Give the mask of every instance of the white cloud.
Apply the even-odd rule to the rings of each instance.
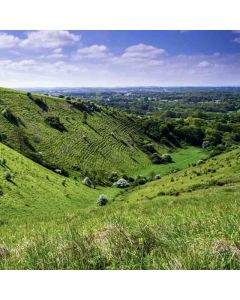
[[[51,30],[53,31],[35,31],[27,32],[27,38],[21,39],[16,36],[5,33],[0,33],[0,48],[13,48],[17,47],[28,48],[39,48],[37,49],[46,48],[57,48],[72,44],[79,41],[81,38],[81,36],[73,34],[68,31],[60,30],[55,30],[57,31]]]
[[[53,54],[58,54],[62,53],[62,48],[58,48],[53,50]]]
[[[42,59],[47,58],[56,59],[65,58],[68,56],[62,53],[62,48],[56,48],[58,49],[54,49],[50,55],[45,55],[47,56],[42,55],[41,57]]]
[[[85,86],[154,85],[191,85],[240,84],[239,78],[240,58],[240,54],[234,54],[214,53],[206,55],[205,54],[179,55],[167,55],[165,50],[151,45],[141,44],[129,46],[120,53],[114,54],[106,45],[94,44],[87,47],[82,46],[74,52],[70,52],[62,46],[47,49],[40,49],[40,51],[29,51],[29,48],[6,49],[6,52],[23,50],[20,56],[2,56],[2,60],[0,60],[0,81],[3,86]]]
[[[17,46],[20,41],[21,40],[17,37],[16,36],[5,33],[1,33],[0,36],[0,48],[12,48]]]
[[[57,48],[71,44],[72,44],[80,40],[81,37],[77,35],[73,34],[68,31],[58,30],[47,31],[43,30],[44,31],[36,31],[28,32],[27,34],[27,38],[21,41],[20,44],[21,47],[45,48]]]
[[[240,36],[237,36],[237,37],[233,39],[233,42],[240,44]],[[239,35],[240,34],[240,30],[235,30],[233,31],[232,32]]]
[[[132,59],[139,58],[146,58],[144,59],[150,58],[154,58],[160,55],[165,53],[165,50],[160,48],[155,47],[151,45],[147,45],[142,43],[135,45],[129,47],[125,49],[123,55],[122,53],[122,58],[128,58]]]
[[[204,60],[205,61],[201,61],[198,65],[198,67],[204,68],[208,67],[212,66],[211,65],[208,61]]]
[[[240,37],[238,37],[233,40],[233,41],[240,44]]]
[[[99,45],[95,44],[97,45],[91,45],[91,46],[78,49],[75,58],[79,59],[84,58],[93,58],[91,59],[105,58],[109,56],[110,54],[108,48],[104,45]]]

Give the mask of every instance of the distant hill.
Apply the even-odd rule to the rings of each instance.
[[[0,88],[0,118],[1,134],[0,138],[2,142],[32,159],[45,165],[53,169],[63,169],[71,173],[84,173],[101,170],[110,172],[114,171],[129,172],[129,170],[137,170],[151,163],[148,156],[140,146],[140,141],[146,140],[154,144],[156,149],[161,149],[155,144],[139,130],[138,122],[133,118],[123,113],[118,112],[110,108],[102,107],[87,102],[61,99],[59,98]]]

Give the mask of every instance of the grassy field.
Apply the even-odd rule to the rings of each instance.
[[[150,161],[148,156],[139,148],[137,142],[141,138],[150,140],[141,133],[140,133],[133,119],[129,118],[125,114],[103,107],[95,107],[93,112],[86,113],[83,108],[79,109],[73,108],[67,101],[55,97],[51,97],[43,95],[37,95],[27,96],[27,93],[0,88],[0,113],[1,134],[6,136],[6,140],[3,142],[25,155],[32,153],[48,163],[61,169],[65,169],[76,176],[81,172],[97,171],[102,170],[110,172],[113,171],[119,171],[123,173],[149,165]],[[58,117],[65,129],[61,131],[48,125],[45,121],[49,117]],[[10,109],[15,119],[11,123],[3,114],[5,109]],[[163,149],[151,140],[157,150]],[[16,126],[15,118],[19,120]]]
[[[240,263],[240,149],[236,147],[232,151],[210,158],[205,151],[195,147],[167,148],[152,141],[140,132],[133,119],[127,115],[113,110],[80,102],[80,108],[76,109],[68,102],[59,98],[40,95],[33,95],[0,88],[0,142],[0,197],[0,269],[240,269]],[[119,175],[126,173],[135,178],[140,175],[148,177],[147,184],[137,186],[133,184],[128,188],[124,189],[98,184],[96,188],[85,186],[82,182],[84,172],[102,171],[109,173],[116,170]],[[152,164],[147,154],[143,150],[142,140],[153,145],[160,155],[169,151],[173,159],[172,163],[156,165]],[[43,162],[71,172],[69,177],[62,176],[28,158],[33,154],[41,157]],[[95,203],[101,194],[107,195],[108,201],[107,206],[99,206]],[[163,178],[152,181],[154,174],[160,174]],[[87,113],[89,107],[94,110]]]
[[[1,144],[1,156],[6,157],[6,167],[0,167],[1,177],[9,169],[13,175],[13,183],[2,179],[1,188],[3,194],[0,198],[1,211],[0,234],[0,269],[7,269],[239,269],[240,247],[240,208],[239,203],[240,195],[239,170],[240,153],[239,149],[209,160],[204,164],[186,169],[133,189],[119,192],[116,188],[89,189],[73,179],[67,179],[66,187],[62,183],[63,177],[45,169],[5,146]],[[101,192],[110,195],[110,203],[104,207],[96,207],[96,198]]]
[[[173,161],[172,163],[168,164],[159,164],[161,165],[154,164],[150,164],[147,166],[143,168],[136,170],[132,171],[131,175],[140,175],[150,177],[153,173],[155,174],[159,174],[162,176],[167,174],[172,170],[174,170],[179,169],[179,170],[187,168],[190,164],[195,163],[199,160],[201,159],[205,159],[207,156],[207,152],[202,151],[202,149],[196,147],[192,147],[190,146],[185,148],[179,149],[175,149],[171,154]]]

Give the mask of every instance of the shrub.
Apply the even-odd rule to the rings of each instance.
[[[136,180],[135,181],[135,185],[142,185],[146,183],[148,181],[146,177],[141,176],[137,176]]]
[[[34,103],[40,107],[43,111],[47,112],[48,111],[48,107],[46,103],[41,99],[33,99]]]
[[[4,178],[8,181],[12,181],[12,174],[8,171],[4,173]]]
[[[97,205],[102,206],[106,205],[108,201],[108,199],[106,195],[102,194],[101,194],[98,199],[97,201]]]
[[[163,162],[165,163],[169,163],[173,161],[171,155],[167,153],[166,153],[161,156],[163,157],[161,157]]]
[[[119,179],[117,182],[116,181],[113,185],[119,188],[120,188],[128,187],[129,186],[129,182],[123,178]]]
[[[145,151],[151,154],[156,153],[156,151],[153,145],[154,144],[149,143],[143,146],[145,149]]]
[[[27,92],[27,97],[32,100],[34,99],[31,93],[29,92]]]
[[[7,138],[6,134],[0,134],[0,142],[2,142],[7,139]]]
[[[89,187],[91,187],[92,183],[91,179],[89,177],[85,177],[82,182],[83,184]]]
[[[4,158],[0,158],[0,164],[1,166],[5,166],[6,164],[6,159]]]
[[[118,177],[118,173],[116,172],[112,172],[108,177],[108,179],[112,182],[113,182],[117,181]]]
[[[81,121],[85,124],[87,124],[87,118],[88,116],[86,112],[84,110],[83,117],[83,121]]]
[[[207,141],[203,141],[202,145],[202,149],[206,149],[209,148],[211,144],[210,143],[210,142],[206,140]]]
[[[14,115],[10,109],[6,108],[2,111],[2,114],[10,123],[14,125],[19,126],[19,122],[20,123],[18,118]]]
[[[153,164],[161,164],[162,163],[162,159],[157,153],[153,153],[151,156],[151,160]]]
[[[65,131],[66,131],[66,129],[62,123],[60,121],[59,117],[51,116],[50,116],[46,118],[45,121],[46,124],[62,132]]]

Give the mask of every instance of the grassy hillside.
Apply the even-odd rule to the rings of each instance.
[[[239,269],[240,245],[239,171],[240,150],[238,149],[211,159],[201,165],[193,167],[165,176],[161,179],[130,190],[119,190],[115,188],[107,188],[89,189],[73,179],[67,179],[65,187],[62,182],[64,178],[40,166],[5,146],[1,146],[1,156],[6,157],[6,167],[0,167],[1,176],[3,177],[8,167],[13,175],[13,183],[3,179],[1,183],[3,194],[0,198],[1,211],[0,234],[1,255],[0,264],[1,269],[140,269]],[[106,207],[96,207],[96,197],[101,193],[109,194],[110,202]],[[45,180],[47,174],[50,180]]]
[[[41,166],[6,146],[0,143],[0,176],[1,180],[0,185],[0,222],[10,221],[14,218],[14,222],[25,222],[27,218],[36,222],[39,220],[49,220],[53,218],[57,219],[60,216],[64,216],[68,213],[87,207],[96,207],[96,201],[98,197],[103,191],[111,197],[117,193],[116,189],[98,187],[95,189],[84,186],[81,181],[69,178],[65,178]],[[10,178],[8,179],[6,174],[10,174]]]
[[[111,109],[96,106],[81,102],[77,106],[75,102],[71,103],[59,98],[40,95],[27,95],[27,93],[6,89],[0,88],[0,112],[1,138],[2,142],[10,146],[20,152],[39,161],[44,161],[48,164],[72,172],[83,172],[104,170],[111,171],[119,171],[127,173],[130,170],[138,170],[145,166],[150,164],[149,157],[139,148],[139,141],[145,139],[150,140],[140,132],[134,120],[122,113],[117,112]],[[157,150],[161,150],[158,145],[153,143]]]
[[[154,142],[139,129],[137,119],[111,109],[72,99],[67,100],[41,95],[35,95],[4,89],[0,89],[0,238],[0,269],[240,269],[240,247],[240,148],[233,146],[235,150],[207,159],[207,152],[196,147],[168,148]],[[111,186],[86,187],[81,181],[84,174],[109,173],[116,170],[118,178],[125,174],[133,177],[130,188],[121,189]],[[156,150],[159,154],[170,151],[173,162],[164,164],[152,164],[149,153]],[[101,194],[107,195],[108,201],[107,206],[97,206],[96,201]],[[71,173],[69,178],[53,172],[56,167]],[[139,175],[146,176],[148,181],[144,186],[139,180]],[[155,174],[160,174],[162,179],[153,180]]]

